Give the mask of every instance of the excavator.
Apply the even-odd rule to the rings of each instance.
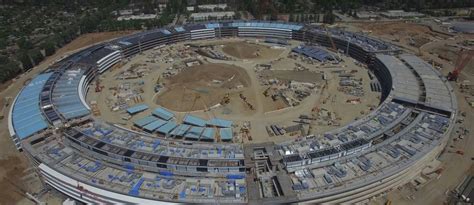
[[[470,61],[473,58],[474,54],[474,50],[461,50],[458,57],[456,61],[455,68],[453,71],[448,73],[447,79],[450,81],[457,81],[459,75],[464,68]]]

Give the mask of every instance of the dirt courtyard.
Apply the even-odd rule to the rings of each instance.
[[[295,81],[311,83],[321,82],[322,80],[322,74],[316,72],[308,71],[302,71],[282,70],[266,70],[262,72],[262,77],[269,79],[273,78],[277,78],[279,80],[287,82],[291,81]]]
[[[244,69],[237,66],[225,64],[219,64],[206,64],[190,67],[166,80],[165,81],[165,91],[158,95],[155,102],[160,105],[175,111],[189,111],[202,110],[208,108],[221,102],[221,101],[227,93],[232,94],[242,91],[250,86],[250,78]]]
[[[274,49],[268,46],[256,44],[240,41],[237,42],[231,42],[227,43],[222,47],[222,51],[228,55],[229,55],[236,58],[243,59],[266,59],[273,58],[279,55],[284,51],[280,49]]]

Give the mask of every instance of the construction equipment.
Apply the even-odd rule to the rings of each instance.
[[[425,174],[426,175],[430,175],[435,173],[439,175],[440,174],[443,172],[444,168],[443,167],[439,167],[439,168]]]
[[[268,87],[268,88],[264,90],[263,95],[266,97],[268,97],[268,95],[269,97],[268,92],[271,87]]]
[[[160,84],[161,76],[162,75],[159,75],[157,80],[156,83],[156,84]]]
[[[466,50],[462,49],[460,52],[458,57],[456,61],[455,68],[452,72],[449,72],[447,77],[449,81],[457,81],[459,75],[464,68],[474,56],[474,50]]]
[[[462,156],[463,154],[464,156],[464,151],[463,150],[459,150],[453,151],[449,150],[448,153],[454,153]]]
[[[222,99],[220,103],[222,105],[228,104],[230,101],[230,97],[229,93],[226,93],[224,97]]]
[[[324,28],[326,32],[327,36],[329,39],[331,44],[331,48],[328,50],[332,50],[332,51],[337,53],[338,55],[338,59],[341,59],[340,53],[339,53],[337,48],[329,31],[326,25],[323,25]]]
[[[95,92],[101,92],[104,87],[105,86],[101,86],[100,84],[100,80],[97,80],[96,83]]]

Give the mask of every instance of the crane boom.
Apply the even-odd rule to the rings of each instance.
[[[470,62],[474,55],[474,50],[461,50],[458,57],[456,61],[455,68],[452,72],[449,72],[448,77],[447,77],[449,81],[456,81],[463,68]]]
[[[339,53],[335,44],[331,35],[331,34],[328,29],[326,25],[323,25],[324,28],[326,32],[327,37],[328,37],[331,44],[331,48],[332,48],[331,50],[336,53],[337,53],[339,59],[337,60],[341,59],[340,53]],[[348,51],[348,46],[347,49]],[[349,47],[349,44],[348,45]]]

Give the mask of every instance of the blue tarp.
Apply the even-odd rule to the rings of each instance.
[[[164,108],[160,108],[162,107],[156,109],[151,113],[154,115],[160,118],[168,121],[175,116],[174,115],[174,114],[168,110]]]
[[[129,195],[136,196],[138,196],[139,195],[139,191],[142,184],[143,184],[144,180],[143,178],[140,178],[132,187],[129,192]]]
[[[208,126],[213,126],[225,128],[228,128],[232,126],[233,122],[231,121],[218,118],[214,118],[210,120],[207,123]]]
[[[186,198],[186,195],[185,191],[181,191],[179,195],[179,198],[182,199]]]
[[[133,173],[134,169],[135,169],[133,165],[129,164],[125,164],[123,167],[126,169],[128,174],[129,174]]]
[[[141,105],[138,105],[131,107],[126,110],[129,114],[133,114],[132,115],[143,111],[149,108],[148,105],[143,104],[139,104]]]
[[[189,114],[184,117],[183,122],[186,124],[188,124],[196,126],[204,127],[206,125],[207,121],[206,121],[201,118],[191,115],[190,116]]]
[[[161,143],[159,139],[158,139],[156,140],[155,140],[152,146],[153,149],[156,149]]]
[[[174,175],[172,172],[168,171],[159,171],[159,174],[163,176],[167,176],[170,177]]]
[[[225,177],[228,179],[244,179],[245,177],[245,175],[231,174],[230,174]]]

